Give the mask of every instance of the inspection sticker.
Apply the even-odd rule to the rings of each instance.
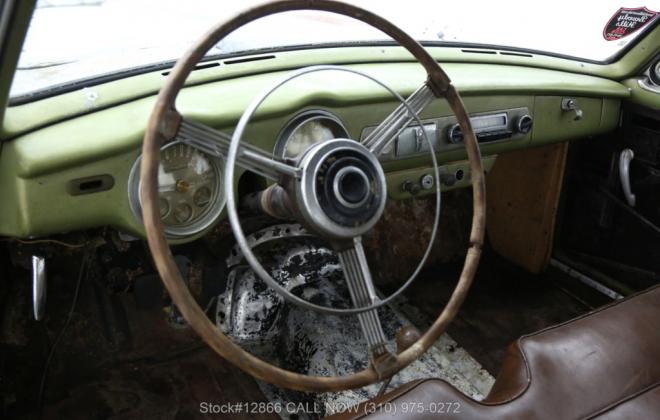
[[[603,31],[603,37],[608,41],[612,41],[620,39],[633,33],[655,20],[658,16],[659,12],[650,10],[645,7],[637,8],[620,8],[612,17],[606,25]]]

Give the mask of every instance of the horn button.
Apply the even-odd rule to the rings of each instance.
[[[364,234],[372,228],[381,216],[385,206],[386,196],[386,186],[385,175],[379,161],[368,149],[358,142],[347,139],[333,139],[312,146],[304,154],[298,164],[302,174],[298,181],[295,195],[300,213],[309,227],[328,238],[341,239],[351,238]]]
[[[333,193],[342,205],[353,208],[358,207],[362,204],[369,198],[370,184],[368,177],[358,166],[348,166],[339,170],[335,176],[333,182]]]
[[[332,220],[341,225],[349,227],[359,226],[375,216],[381,198],[376,184],[379,182],[378,171],[371,163],[352,151],[338,151],[328,156],[320,167],[315,176],[317,200],[325,214]]]

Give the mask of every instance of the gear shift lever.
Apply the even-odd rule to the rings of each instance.
[[[397,354],[401,353],[411,346],[421,337],[421,333],[415,327],[411,325],[407,325],[400,328],[396,335]],[[383,383],[376,396],[380,396],[384,394],[391,381],[392,377],[390,377]]]

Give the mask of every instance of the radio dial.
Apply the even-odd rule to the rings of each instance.
[[[448,138],[450,142],[454,144],[458,144],[463,142],[463,135],[459,124],[457,123],[449,127],[448,132]]]
[[[517,126],[517,131],[523,134],[528,134],[531,130],[533,126],[533,120],[531,116],[529,115],[523,115],[518,119]]]

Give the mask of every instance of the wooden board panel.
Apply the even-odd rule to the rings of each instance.
[[[568,143],[559,143],[542,147],[511,152],[499,156],[492,170],[487,176],[487,231],[490,242],[495,251],[499,254],[533,273],[541,272],[547,265],[551,254],[555,222],[565,165]]]

